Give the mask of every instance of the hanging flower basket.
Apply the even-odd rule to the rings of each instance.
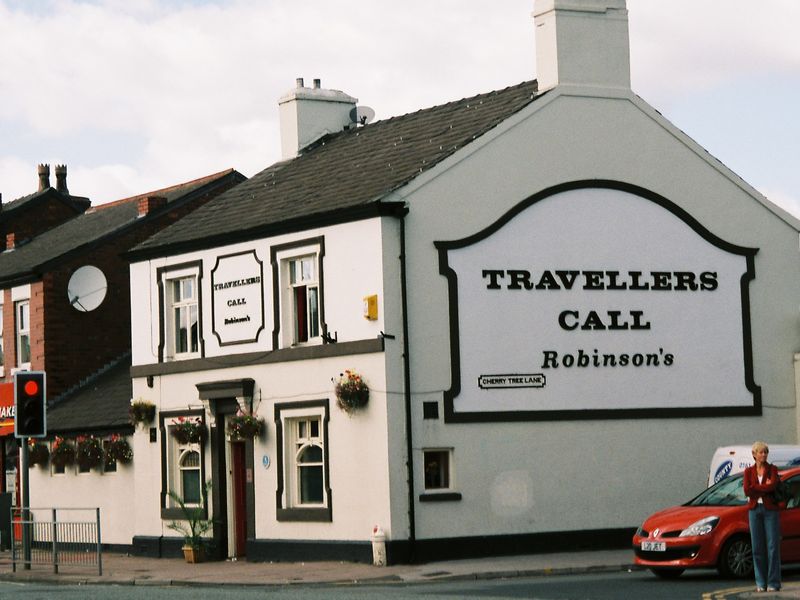
[[[135,425],[140,423],[146,425],[154,421],[156,408],[154,403],[142,399],[132,400],[129,410],[130,422]]]
[[[198,418],[190,418],[180,417],[176,420],[172,420],[171,434],[180,444],[197,443],[201,443],[205,441],[207,434],[207,430],[202,421]]]
[[[339,408],[350,414],[364,407],[368,403],[369,397],[369,387],[360,375],[356,372],[352,370],[346,370],[333,380],[335,385],[335,392]]]
[[[44,466],[46,465],[49,459],[50,453],[47,446],[44,444],[31,439],[28,442],[28,462],[29,466],[37,465]]]
[[[110,462],[127,464],[131,462],[133,457],[133,451],[128,441],[117,434],[113,434],[108,442],[106,450],[106,461]]]
[[[59,469],[73,464],[75,460],[77,451],[73,443],[60,437],[56,437],[53,443],[50,459],[52,464]]]
[[[265,421],[251,414],[240,412],[231,417],[227,421],[227,429],[231,439],[238,440],[252,439],[260,436],[265,429]]]
[[[90,469],[103,463],[105,453],[103,448],[102,441],[94,436],[90,435],[88,436],[79,436],[77,439],[77,446],[76,459],[80,467],[86,469]]]

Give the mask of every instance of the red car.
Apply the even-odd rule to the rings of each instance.
[[[668,578],[677,577],[687,568],[717,568],[722,575],[729,577],[750,578],[753,572],[753,567],[749,529],[747,501],[743,491],[742,473],[723,479],[685,504],[663,510],[648,517],[633,536],[633,549],[635,553],[635,564],[648,568],[658,576]],[[800,562],[800,468],[795,467],[781,471],[781,479],[788,483],[791,495],[780,515],[781,535],[781,558],[783,563]]]

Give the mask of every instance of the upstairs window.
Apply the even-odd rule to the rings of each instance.
[[[20,368],[30,368],[30,314],[29,301],[21,301],[16,304],[16,337],[17,359],[17,366]]]
[[[274,319],[273,342],[275,348],[285,348],[298,345],[322,344],[327,332],[325,323],[323,278],[324,238],[320,236],[271,247],[271,259],[274,295],[273,300]]]
[[[174,279],[169,281],[168,289],[170,305],[173,356],[199,353],[199,340],[197,286],[197,279],[193,276]]]
[[[303,343],[320,336],[319,309],[319,289],[317,273],[317,255],[310,255],[288,260],[289,280],[290,289],[293,332],[293,343]]]

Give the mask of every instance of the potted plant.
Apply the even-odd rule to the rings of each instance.
[[[346,370],[337,377],[333,379],[335,386],[335,394],[339,408],[350,414],[357,410],[366,406],[369,398],[369,387],[360,375],[353,370]]]
[[[109,440],[106,449],[106,461],[110,462],[127,464],[131,462],[133,457],[133,452],[129,442],[118,434],[113,434]]]
[[[76,456],[76,448],[72,441],[56,436],[52,445],[51,458],[50,458],[53,465],[58,468],[62,468],[74,463]]]
[[[170,429],[171,434],[180,444],[195,443],[201,443],[205,440],[207,433],[206,427],[199,417],[191,418],[179,417],[171,422],[172,427]]]
[[[252,439],[261,435],[265,428],[265,421],[251,414],[240,411],[227,420],[227,428],[231,439],[238,440]]]
[[[86,469],[90,469],[99,465],[103,462],[105,455],[101,440],[92,435],[86,436],[78,436],[77,443],[76,459],[80,467]]]
[[[154,421],[156,406],[151,402],[140,398],[131,401],[129,412],[130,420],[133,425],[141,424],[146,425]]]
[[[168,490],[168,495],[178,506],[182,514],[182,519],[172,521],[166,526],[184,536],[184,542],[183,551],[186,562],[191,563],[202,562],[205,558],[205,541],[203,534],[212,529],[213,521],[205,518],[204,506],[207,505],[207,497],[212,485],[212,481],[207,481],[202,491],[202,506],[188,506],[182,497],[173,490]]]
[[[29,466],[38,465],[44,466],[48,462],[50,454],[47,446],[44,444],[33,439],[28,439],[28,462]]]

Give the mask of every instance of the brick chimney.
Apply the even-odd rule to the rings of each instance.
[[[38,164],[38,171],[39,182],[38,191],[40,192],[45,190],[50,187],[50,169],[49,164]]]
[[[287,159],[297,156],[300,150],[326,134],[339,132],[354,123],[350,113],[356,107],[357,99],[337,90],[322,89],[320,79],[313,79],[313,88],[305,88],[303,78],[297,78],[295,87],[279,99],[279,110],[282,158]]]
[[[630,68],[628,18],[625,0],[535,0],[534,20],[535,28],[537,78],[539,91],[551,89],[558,85],[570,85],[590,87],[630,89]]]
[[[56,190],[66,195],[69,194],[67,186],[67,165],[55,165],[56,186]]]
[[[138,212],[138,216],[141,217],[145,216],[151,212],[166,205],[167,201],[166,197],[153,195],[155,196],[148,196],[138,199],[137,204]]]

